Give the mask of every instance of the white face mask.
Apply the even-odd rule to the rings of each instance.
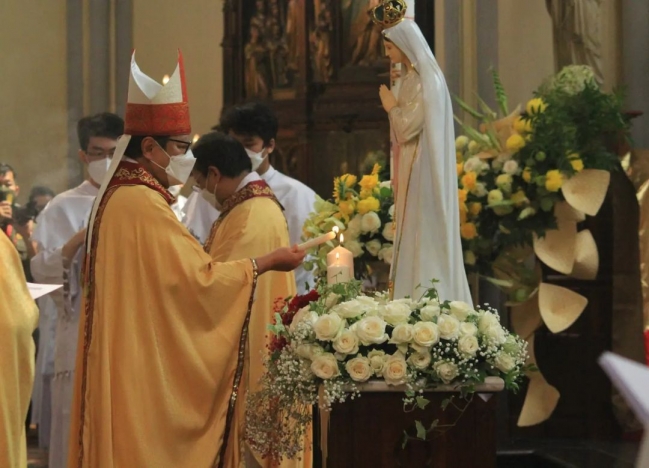
[[[245,149],[251,161],[252,165],[252,170],[255,171],[257,170],[264,160],[265,158],[263,151],[257,153],[247,148]]]
[[[166,168],[163,167],[151,160],[152,163],[165,170],[168,177],[168,181],[171,186],[176,185],[184,185],[190,176],[195,163],[196,159],[193,155],[191,148],[184,154],[172,157],[159,145],[158,145],[170,160]]]
[[[102,159],[93,161],[88,164],[88,172],[91,178],[96,184],[101,185],[106,174],[107,173],[111,163],[111,159],[107,158]]]
[[[221,203],[217,199],[215,195],[217,184],[215,184],[213,191],[210,192],[207,188],[207,182],[206,187],[201,190],[201,194],[202,198],[219,211],[221,211],[222,207]]]

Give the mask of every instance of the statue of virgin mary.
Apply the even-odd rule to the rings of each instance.
[[[396,227],[391,275],[392,291],[394,299],[408,297],[419,299],[434,279],[439,282],[435,285],[441,300],[457,300],[473,304],[464,267],[460,231],[459,207],[452,103],[444,76],[420,29],[414,21],[404,18],[406,7],[404,0],[385,0],[371,12],[375,22],[382,24],[386,51],[392,62],[402,62],[402,77],[397,97],[385,85],[380,88],[381,101],[389,116],[393,137],[398,146],[394,154],[393,177]]]

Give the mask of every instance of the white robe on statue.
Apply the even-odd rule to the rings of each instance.
[[[39,216],[38,223],[33,236],[39,247],[38,253],[31,261],[32,273],[36,281],[45,283],[64,284],[62,248],[77,232],[86,227],[98,189],[86,180],[80,185],[57,196],[52,200]],[[51,295],[56,305],[56,323],[54,339],[53,376],[51,380],[52,406],[49,463],[50,468],[66,467],[67,463],[67,455],[71,400],[73,389],[79,316],[78,303],[73,314],[65,304],[63,292],[59,290]],[[79,268],[80,258],[83,248],[80,249],[71,268]]]
[[[436,286],[441,300],[458,300],[473,304],[464,267],[460,231],[459,207],[452,103],[443,74],[418,26],[411,20],[407,19],[385,30],[384,34],[408,57],[414,67],[403,79],[399,90],[397,106],[390,111],[391,127],[399,147],[396,165],[396,232],[391,277],[395,299],[410,297],[418,300],[434,279],[439,281]]]
[[[303,227],[310,214],[314,209],[314,205],[316,200],[316,195],[313,190],[304,184],[278,171],[271,166],[261,177],[270,187],[281,204],[284,208],[284,213],[288,223],[289,237],[291,245],[299,244],[303,235]],[[301,266],[295,270],[296,285],[298,294],[305,294],[316,285],[313,275]],[[307,283],[311,288],[306,288]]]
[[[192,192],[188,198],[182,209],[182,217],[181,222],[200,243],[204,245],[210,233],[213,224],[218,218],[221,213],[201,196],[201,189],[195,186]]]

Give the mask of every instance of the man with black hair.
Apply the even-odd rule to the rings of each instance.
[[[102,113],[81,118],[76,126],[79,145],[78,156],[88,175],[87,179],[78,186],[56,196],[40,214],[33,236],[38,245],[38,252],[31,261],[31,270],[36,280],[42,283],[63,284],[73,260],[83,244],[89,215],[94,201],[109,166],[119,138],[124,132],[124,121],[113,113]],[[34,420],[39,426],[39,446],[50,447],[49,466],[53,468],[63,467],[67,462],[67,451],[70,411],[75,365],[75,354],[78,330],[79,308],[65,308],[64,292],[57,291],[39,301],[41,306],[39,346],[34,404]],[[77,261],[74,268],[80,268]]]
[[[251,160],[252,167],[270,187],[284,208],[288,225],[290,241],[292,245],[300,242],[303,226],[309,215],[313,211],[316,198],[315,192],[304,184],[278,171],[270,164],[269,157],[276,148],[276,140],[278,129],[278,121],[272,110],[263,103],[256,102],[237,106],[225,112],[218,125],[215,129],[231,135],[242,143]],[[312,275],[301,266],[295,272],[297,290],[300,295],[308,291],[307,284],[313,286],[314,281]]]
[[[288,230],[282,207],[270,188],[252,168],[251,162],[243,146],[234,137],[214,132],[202,136],[192,149],[197,159],[192,173],[205,198],[221,212],[219,219],[215,222],[205,245],[205,249],[215,261],[223,262],[240,260],[252,256],[258,256],[289,245]],[[295,296],[295,280],[292,272],[272,272],[259,279],[248,327],[248,334],[243,373],[236,405],[234,428],[230,433],[224,466],[232,467],[245,466],[270,466],[246,446],[243,433],[245,425],[246,399],[248,392],[255,392],[264,370],[261,356],[267,352],[270,342],[267,326],[273,319],[275,299]],[[254,456],[257,460],[252,462]]]

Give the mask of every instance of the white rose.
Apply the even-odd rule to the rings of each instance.
[[[475,356],[479,348],[479,344],[477,338],[472,335],[466,335],[459,338],[458,344],[458,350],[463,354],[467,356]]]
[[[394,204],[389,208],[388,213],[391,219],[394,219],[395,206]]]
[[[327,314],[319,317],[313,326],[314,331],[318,340],[325,341],[332,341],[336,339],[346,323],[344,321],[339,315],[331,313],[333,314]]]
[[[468,304],[464,302],[460,301],[452,301],[450,304],[450,313],[456,318],[460,321],[464,321],[473,311],[473,308]]]
[[[432,322],[421,321],[423,322],[417,322],[413,327],[413,340],[416,345],[427,348],[439,342],[440,336],[438,325]]]
[[[459,337],[460,331],[460,323],[456,317],[449,315],[441,315],[438,319],[437,324],[441,338],[448,340],[455,339]]]
[[[515,362],[513,357],[505,352],[501,352],[496,356],[494,364],[496,368],[497,368],[504,373],[510,372],[515,366]]]
[[[399,299],[392,301],[395,303],[404,304],[408,306],[412,311],[416,310],[418,307],[418,303],[417,303],[410,298],[401,298],[403,299]]]
[[[482,166],[482,162],[479,158],[474,156],[470,158],[465,162],[464,167],[464,171],[467,172],[480,172]]]
[[[340,335],[333,343],[333,348],[339,353],[347,355],[354,354],[358,352],[359,347],[359,343],[358,338],[355,333],[349,330],[344,330]]]
[[[482,333],[489,327],[493,325],[500,325],[499,317],[489,312],[484,312],[480,317],[478,323],[478,330]]]
[[[397,352],[393,355],[388,357],[385,362],[384,368],[382,373],[383,377],[388,385],[400,385],[405,383],[405,381],[407,370],[407,364],[404,358],[403,354]]]
[[[363,255],[363,248],[361,243],[355,240],[351,240],[349,241],[345,238],[344,246],[352,253],[355,258]]]
[[[404,303],[394,301],[389,303],[380,309],[383,319],[388,323],[393,326],[395,326],[401,323],[407,323],[411,315],[412,311],[408,305]]]
[[[332,308],[330,312],[338,315],[344,318],[354,318],[362,315],[367,307],[365,304],[360,301],[355,299],[356,300],[351,300],[338,305]]]
[[[443,382],[447,384],[451,383],[458,375],[458,368],[454,363],[442,361],[443,362],[438,362],[434,365],[434,369]]]
[[[440,305],[436,302],[429,303],[420,310],[420,316],[423,321],[433,321],[433,317],[438,317],[441,313]]]
[[[393,329],[391,338],[389,343],[396,344],[410,343],[412,341],[413,337],[414,330],[412,325],[403,323],[398,325]]]
[[[365,244],[365,248],[371,256],[377,257],[380,250],[381,250],[382,246],[381,242],[377,239],[373,239]]]
[[[324,352],[323,348],[315,344],[305,343],[299,345],[296,350],[296,354],[304,359],[313,360],[315,356],[325,353]]]
[[[297,327],[298,324],[304,320],[308,312],[310,312],[310,306],[306,306],[301,309],[295,314],[289,327],[290,332],[294,332]]]
[[[381,188],[392,188],[392,182],[389,180],[388,180],[380,183],[379,186]]]
[[[411,365],[420,370],[426,369],[430,364],[432,359],[430,352],[425,352],[421,353],[419,352],[415,352],[409,357],[408,361]]]
[[[361,222],[361,231],[364,233],[377,233],[381,226],[381,222],[379,217],[376,212],[370,212],[363,215]]]
[[[513,160],[509,160],[504,163],[504,164],[503,168],[504,172],[510,175],[514,175],[518,173],[518,169],[519,167],[517,161]]]
[[[345,368],[349,374],[352,380],[359,382],[364,382],[368,380],[372,375],[372,368],[370,364],[370,359],[363,357],[357,357],[350,360],[346,362]]]
[[[394,239],[394,223],[392,222],[387,222],[383,230],[382,235],[386,240],[392,242]]]
[[[460,325],[460,336],[473,336],[477,335],[478,330],[474,323],[469,322],[465,322]]]
[[[512,356],[518,355],[522,351],[521,347],[521,343],[512,335],[508,335],[504,344],[503,345],[503,350]]]
[[[489,326],[483,331],[483,335],[484,335],[488,342],[494,345],[498,345],[503,344],[506,340],[506,333],[502,326],[498,323]]]
[[[352,326],[354,332],[355,332],[363,346],[368,346],[374,344],[382,344],[388,340],[388,335],[385,333],[386,323],[383,319],[377,316],[371,316],[369,317],[365,317]]]
[[[324,354],[317,355],[311,364],[310,369],[316,376],[322,379],[331,379],[340,375],[340,372],[338,366],[338,362],[333,354],[329,353],[322,353]]]
[[[379,253],[378,258],[383,261],[387,264],[391,265],[392,264],[393,256],[393,244],[384,244],[383,247]]]
[[[345,237],[349,240],[354,240],[358,238],[361,233],[361,225],[362,215],[357,215],[350,220],[345,231]]]
[[[327,308],[331,308],[338,304],[338,303],[342,296],[339,295],[332,292],[333,293],[329,293],[325,300],[325,305]]]
[[[372,369],[377,376],[382,374],[383,369],[385,364],[386,357],[385,356],[385,352],[381,350],[373,350],[368,353],[367,357],[370,361],[370,365]]]

